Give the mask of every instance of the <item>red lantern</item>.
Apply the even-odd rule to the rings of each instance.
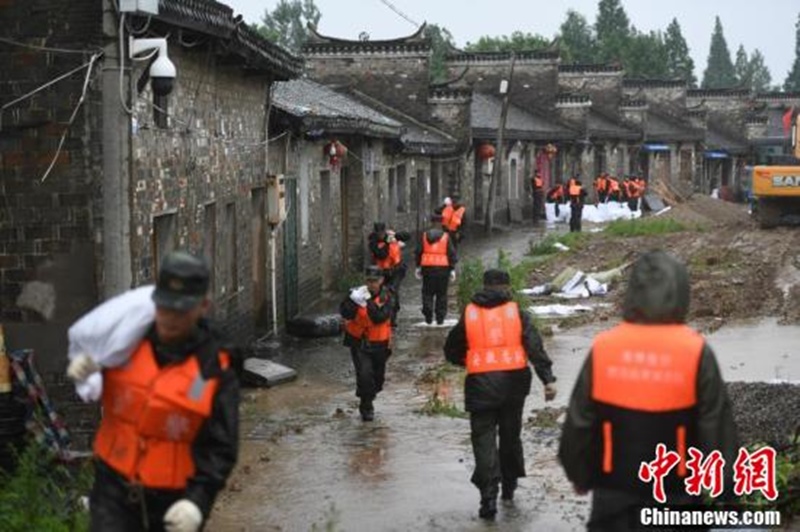
[[[495,147],[491,144],[485,143],[478,146],[476,151],[478,158],[482,161],[488,160],[494,157],[496,152]]]
[[[342,143],[337,140],[334,140],[323,147],[323,156],[328,157],[329,165],[334,169],[339,167],[342,159],[346,156],[348,150]]]

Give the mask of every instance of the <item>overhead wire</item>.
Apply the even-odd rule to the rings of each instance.
[[[378,0],[402,18],[416,27],[421,25],[415,21],[396,7],[393,3],[388,0]]]
[[[46,180],[56,163],[60,154],[68,132],[74,121],[80,108],[84,102],[88,89],[94,64],[103,54],[100,52],[93,55],[90,60],[83,86],[82,93],[71,115],[67,125],[64,130],[61,137],[56,151],[50,164],[41,178],[39,182],[43,182]]]
[[[10,39],[4,37],[0,37],[0,42],[11,45],[47,52],[69,54],[82,54],[87,55],[93,53],[97,53],[98,49],[86,49],[82,50],[78,49],[69,49],[34,45]]]

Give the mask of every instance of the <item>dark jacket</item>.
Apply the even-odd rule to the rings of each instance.
[[[523,402],[530,391],[532,376],[529,366],[519,370],[491,372],[467,375],[465,382],[465,409],[470,412],[496,409],[505,405]],[[556,380],[551,371],[552,362],[544,349],[541,337],[526,313],[520,309],[520,317],[522,324],[522,342],[529,360],[542,384],[548,384]],[[449,333],[444,348],[445,357],[448,361],[459,366],[465,366],[468,347],[464,314],[462,313],[460,320]],[[474,296],[471,301],[482,308],[494,308],[512,300],[509,293],[485,289]]]
[[[392,291],[385,286],[381,286],[379,297],[380,305],[376,303],[373,299],[368,300],[366,308],[368,317],[372,323],[377,324],[384,323],[391,319],[393,311],[392,296]],[[340,304],[339,309],[340,315],[346,320],[351,320],[356,317],[359,307],[357,304],[352,301],[348,295]],[[357,347],[361,346],[361,339],[352,337],[345,329],[343,345],[350,347]]]
[[[447,251],[449,267],[422,267],[422,271],[423,275],[448,275],[455,267],[458,261],[456,251],[451,237],[449,237]],[[441,228],[434,228],[424,232],[428,237],[428,241],[433,244],[439,241],[445,233]],[[415,263],[419,268],[423,251],[423,237],[420,236],[415,253]]]
[[[377,233],[373,232],[368,235],[368,246],[373,259],[373,261],[380,260],[387,258],[389,253],[389,249],[388,245],[379,246],[380,242],[386,244],[386,236],[379,238]]]
[[[203,320],[188,340],[179,346],[167,346],[160,342],[153,326],[146,336],[152,343],[157,364],[161,367],[185,359],[188,355],[195,354],[199,360],[203,378],[219,377],[219,384],[213,403],[211,416],[201,428],[192,446],[192,454],[195,466],[195,474],[188,481],[184,497],[197,504],[204,516],[208,516],[219,490],[223,488],[237,460],[239,436],[239,383],[235,368],[238,364],[235,352],[231,353],[232,366],[226,369],[220,367],[218,354],[221,349],[230,347],[222,334]]]

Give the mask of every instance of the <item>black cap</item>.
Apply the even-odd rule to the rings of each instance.
[[[364,274],[367,280],[374,279],[383,279],[383,272],[378,266],[372,265],[365,268]]]
[[[381,222],[374,222],[373,227],[373,231],[376,233],[384,232],[386,230],[386,226],[385,223]]]
[[[210,273],[206,262],[202,259],[183,251],[173,251],[165,256],[160,267],[156,288],[152,297],[157,306],[180,311],[188,311],[200,304],[207,294],[209,287]]]
[[[483,282],[484,286],[502,286],[511,284],[510,276],[507,271],[496,269],[490,269],[485,271],[483,275]]]

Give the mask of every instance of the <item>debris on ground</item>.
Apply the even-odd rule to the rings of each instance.
[[[255,386],[263,386],[270,387],[287,382],[289,382],[297,378],[297,372],[290,368],[269,360],[256,358],[247,358],[244,362],[244,371],[241,379],[247,384]]]
[[[779,447],[785,447],[800,428],[800,419],[797,414],[800,410],[800,385],[740,382],[731,382],[727,386],[741,442],[746,445],[757,443],[764,443]]]

